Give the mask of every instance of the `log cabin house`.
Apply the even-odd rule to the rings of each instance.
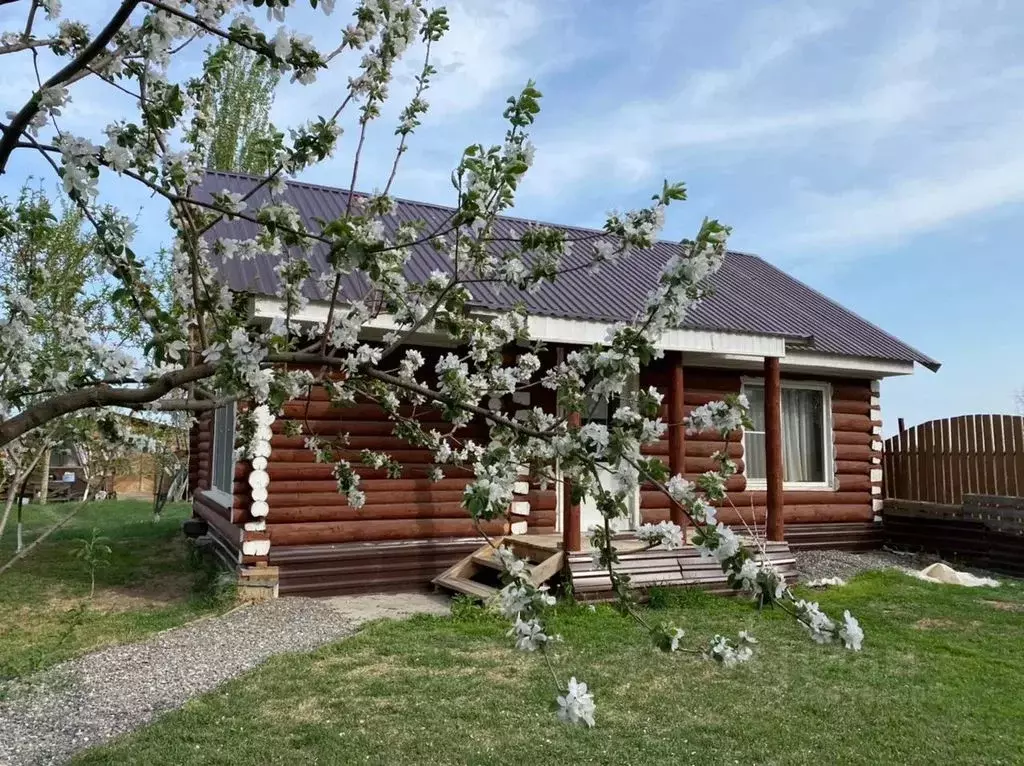
[[[785,567],[791,547],[870,547],[876,544],[882,501],[880,380],[913,373],[917,364],[935,372],[940,364],[755,256],[730,252],[711,281],[716,293],[692,311],[684,325],[661,338],[665,356],[642,370],[637,384],[663,390],[667,437],[649,449],[689,478],[713,467],[711,456],[724,442],[712,434],[686,434],[680,422],[690,409],[730,393],[745,393],[750,399],[755,429],[728,436],[727,451],[741,467],[728,484],[729,502],[718,518],[732,525],[754,525],[769,540],[765,552]],[[425,476],[431,455],[402,442],[379,407],[366,403],[334,410],[323,392],[314,390],[308,400],[289,402],[254,460],[236,460],[233,406],[203,415],[191,433],[190,479],[196,519],[244,581],[272,593],[321,595],[421,588],[480,547],[481,541],[460,501],[470,474],[447,470],[445,479],[433,483]],[[533,295],[475,285],[474,302],[479,310],[499,310],[523,299],[529,309],[531,337],[546,343],[549,364],[570,349],[603,340],[609,323],[631,320],[676,246],[667,242],[591,273],[583,269],[562,276]],[[581,531],[601,518],[592,504],[572,505],[559,486],[543,488],[524,475],[506,518],[486,525],[486,532],[520,541],[519,551],[565,551],[576,594],[605,593],[609,582],[592,569]],[[360,448],[387,450],[404,468],[401,478],[387,478],[382,471],[360,470],[367,499],[363,509],[351,509],[337,492],[331,465],[317,464],[303,444],[307,434],[329,435],[350,434],[347,457],[356,463]],[[622,556],[638,587],[671,582],[723,588],[722,574],[688,547],[679,552],[650,551]],[[214,263],[228,288],[247,299],[254,321],[268,322],[282,315],[274,268],[279,258],[270,256]],[[307,221],[333,218],[344,211],[347,191],[291,181],[283,195]],[[631,527],[681,516],[662,493],[642,487],[633,499],[631,519],[620,531],[627,551]],[[398,201],[394,220],[439,225],[452,210],[432,204]],[[245,175],[209,172],[198,193],[202,199],[221,191],[248,193],[256,181]],[[412,282],[450,265],[430,247],[414,253],[406,272]],[[298,318],[312,323],[325,321],[328,299],[311,278],[304,287],[309,303]],[[553,393],[538,387],[515,395],[511,406],[555,408]],[[256,227],[238,219],[216,225],[210,236],[248,239]],[[441,339],[425,334],[417,339],[431,369]],[[344,296],[364,296],[367,285],[355,274],[341,286]],[[326,267],[322,250],[307,251],[314,275]],[[381,317],[365,330],[370,341],[387,329],[387,317]],[[507,217],[500,222],[510,234],[534,222]],[[286,435],[285,420],[301,419],[303,436]],[[608,418],[608,402],[598,402],[589,417]],[[427,420],[441,416],[425,407],[416,417]],[[261,189],[248,204],[257,205],[264,193]]]

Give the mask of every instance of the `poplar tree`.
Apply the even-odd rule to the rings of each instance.
[[[258,55],[248,48],[224,42],[208,55],[204,69],[210,111],[213,118],[209,145],[206,149],[206,163],[209,170],[238,171],[263,176],[272,169],[273,152],[271,148],[275,129],[268,119],[280,73],[270,67],[268,59]]]

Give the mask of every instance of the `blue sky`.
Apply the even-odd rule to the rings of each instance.
[[[453,29],[435,53],[440,75],[427,97],[433,106],[402,164],[394,192],[403,196],[445,203],[453,199],[447,176],[465,144],[501,141],[503,101],[532,76],[546,97],[534,134],[538,160],[520,191],[518,214],[580,225],[600,225],[606,210],[640,205],[668,178],[687,182],[691,200],[669,214],[668,236],[691,234],[702,215],[712,215],[734,226],[733,247],[757,253],[943,363],[942,370],[884,382],[882,405],[888,431],[900,415],[910,423],[958,414],[1014,411],[1014,392],[1024,386],[1023,344],[1013,329],[1024,271],[1019,247],[1024,240],[1024,64],[1016,53],[1024,48],[1024,8],[1012,2],[788,2],[651,0],[629,4],[607,0],[465,0],[448,3]],[[330,109],[345,83],[345,69],[310,86],[282,87],[272,117],[282,127]],[[392,116],[411,91],[414,53],[392,89],[396,103],[369,140],[359,184],[364,190],[383,185],[394,144]],[[94,138],[102,124],[127,110],[124,98],[87,83],[75,89],[65,125]],[[104,181],[103,192],[127,210],[139,210],[141,251],[167,241],[162,209],[130,187]],[[21,105],[33,83],[28,59],[0,67],[0,112]],[[304,9],[288,23],[329,46],[348,17],[342,0],[331,18]],[[309,180],[338,185],[347,183],[355,131],[348,131],[336,158],[306,174]],[[36,161],[20,157],[0,181],[0,194],[15,191],[27,174],[44,171]],[[94,20],[116,3],[100,0],[88,4]],[[0,31],[18,18],[10,8],[0,11]],[[182,72],[198,65],[200,50],[180,63]]]

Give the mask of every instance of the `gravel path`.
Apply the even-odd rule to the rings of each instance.
[[[78,750],[98,745],[118,735],[143,726],[162,713],[182,706],[185,702],[254,667],[276,654],[310,650],[353,633],[365,621],[380,618],[401,618],[417,612],[446,613],[448,599],[418,594],[321,599],[285,598],[247,606],[156,635],[143,642],[108,648],[70,661],[0,689],[0,765],[63,763]]]

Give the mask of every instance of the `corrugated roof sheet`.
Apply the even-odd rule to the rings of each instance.
[[[689,313],[683,326],[699,329],[807,338],[806,348],[823,353],[919,363],[936,371],[940,364],[756,256],[729,251],[721,269],[710,278],[715,293]],[[585,268],[561,275],[534,294],[482,284],[473,285],[474,304],[500,310],[522,300],[532,314],[595,321],[629,321],[635,318],[649,290],[656,283],[663,265],[677,249],[677,243],[660,242],[651,248],[591,273]],[[346,190],[293,181],[288,183],[283,199],[297,208],[306,224],[315,227],[315,219],[330,220],[344,213],[348,196]],[[230,289],[261,295],[275,295],[279,286],[274,270],[279,257],[267,255],[248,261],[213,262]],[[452,212],[451,207],[398,199],[393,225],[422,220],[428,231],[442,227]],[[257,180],[248,175],[209,171],[195,196],[208,202],[210,193],[225,191],[248,193]],[[433,270],[451,271],[448,259],[427,246],[417,246],[405,269],[410,282],[424,281]],[[219,223],[208,236],[247,239],[257,232],[254,224],[239,219]],[[343,297],[365,296],[369,284],[361,274],[352,274],[342,285]],[[537,222],[504,216],[496,227],[495,236],[507,236]],[[324,244],[307,250],[314,274],[327,269]],[[579,246],[565,261],[565,266],[584,265],[590,254]],[[310,300],[328,300],[313,280],[307,280],[304,291]],[[268,194],[262,189],[249,201],[250,208],[258,207]],[[555,226],[576,236],[594,233],[577,227]]]

